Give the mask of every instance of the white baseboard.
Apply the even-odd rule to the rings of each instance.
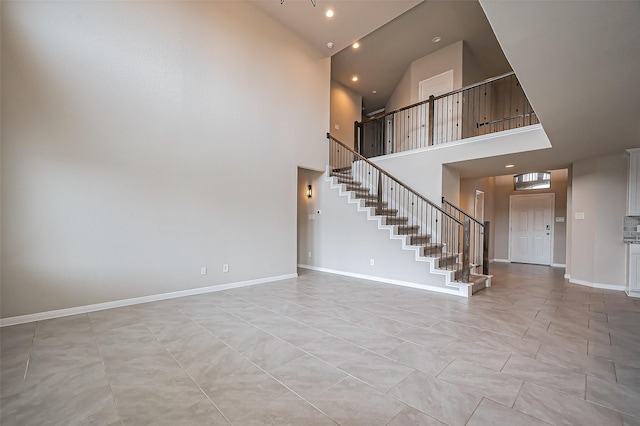
[[[566,268],[566,264],[552,263],[550,266],[552,267],[561,268]]]
[[[4,318],[0,318],[0,327],[15,325],[19,324],[68,316],[127,306],[194,295],[220,291],[249,286],[283,280],[298,277],[297,273],[283,275],[218,285],[153,295],[120,300],[102,303],[81,306],[12,317]]]
[[[640,291],[636,290],[625,289],[626,294],[630,297],[639,298],[640,298]]]
[[[296,265],[300,268],[339,275],[362,279],[389,284],[437,292],[460,296],[461,294],[458,289],[450,289],[438,287],[392,279],[348,272],[302,264]]]
[[[612,290],[621,291],[625,291],[626,287],[623,285],[613,285],[609,284],[595,283],[577,279],[569,278],[569,282],[594,288]]]
[[[490,262],[503,263],[510,263],[510,260],[508,259],[492,259],[494,260],[490,260]]]

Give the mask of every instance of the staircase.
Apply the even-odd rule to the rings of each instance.
[[[467,288],[468,296],[490,286],[490,277],[469,271],[469,245],[467,241],[466,266],[464,248],[464,223],[420,195],[335,139],[329,136],[332,147],[330,163],[327,173],[333,188],[339,189],[340,194],[348,194],[350,200],[355,200],[361,208],[368,209],[369,219],[379,221],[381,229],[390,232],[391,239],[403,239],[403,249],[417,251],[416,261],[430,261],[435,270],[442,274],[448,275],[448,285]],[[467,240],[469,232],[467,223]]]

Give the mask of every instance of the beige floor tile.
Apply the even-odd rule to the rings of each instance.
[[[385,354],[386,357],[412,368],[434,376],[438,374],[452,362],[455,358],[452,354],[407,342],[405,342],[397,348]]]
[[[347,377],[348,373],[333,366],[311,355],[305,355],[270,371],[271,375],[286,386],[303,396],[311,390],[324,390],[336,384]]]
[[[417,410],[412,407],[406,406],[387,426],[445,426],[445,424],[432,417]]]
[[[527,415],[498,403],[485,398],[477,408],[466,426],[484,426],[488,425],[499,426],[544,426],[550,424],[543,421]]]
[[[569,395],[525,382],[513,408],[523,413],[554,425],[567,425],[620,426],[622,418],[620,414],[614,411]]]
[[[608,407],[631,416],[640,417],[640,388],[622,383],[618,383],[612,382],[591,376],[587,376],[586,399],[597,404]]]
[[[338,365],[340,369],[370,385],[384,392],[386,392],[415,370],[407,366],[369,351],[365,351]]]
[[[492,265],[493,286],[468,299],[316,272],[301,271],[299,278],[260,285],[0,328],[0,413],[2,425],[61,424],[131,425],[146,424],[195,425],[262,424],[421,425],[492,424],[537,425],[541,422],[562,425],[639,425],[640,341],[635,327],[640,314],[640,303],[619,292],[592,289],[568,283],[557,268],[510,264]]]
[[[487,345],[458,341],[449,344],[440,350],[442,353],[450,355],[463,360],[470,361],[488,368],[498,371],[500,371],[512,353],[508,351],[494,348]]]
[[[537,361],[524,357],[512,355],[503,368],[502,372],[511,376],[533,383],[560,391],[580,398],[584,398],[585,392],[585,383],[586,379],[585,374],[576,373],[568,369]]]
[[[447,424],[454,426],[465,425],[482,398],[478,395],[467,391],[426,374],[417,371],[411,374],[391,390],[388,393],[411,406]]]
[[[486,368],[474,363],[462,360],[455,360],[442,372],[437,377],[439,379],[462,388],[483,396],[508,407],[512,406],[523,384],[522,380],[513,377],[509,375]]]
[[[310,403],[341,425],[354,426],[367,426],[386,425],[406,406],[393,398],[377,390],[354,378],[349,377],[326,390],[318,390],[307,398]]]

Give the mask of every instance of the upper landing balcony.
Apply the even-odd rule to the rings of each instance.
[[[539,124],[539,120],[529,102],[515,74],[512,72],[438,96],[432,96],[421,102],[355,123],[355,147],[360,154],[368,158],[421,149],[528,126]]]

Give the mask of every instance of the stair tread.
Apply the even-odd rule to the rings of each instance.
[[[354,180],[351,168],[346,168],[342,170],[332,170],[329,176],[336,177],[339,184],[344,185],[347,190],[352,193],[355,198],[364,200],[365,207],[374,208],[375,216],[382,216],[385,224],[394,226],[395,234],[408,237],[405,241],[410,245],[418,247],[421,255],[439,260],[437,269],[450,271],[454,271],[454,279],[456,282],[461,275],[462,264],[458,262],[461,254],[452,252],[443,252],[444,244],[439,242],[431,242],[432,234],[411,234],[412,230],[419,232],[421,225],[412,225],[408,223],[410,217],[404,216],[397,216],[399,209],[389,208],[387,202],[378,203],[378,195],[371,193],[371,189],[363,186],[363,182]],[[470,274],[469,283],[472,287],[472,294],[487,287],[488,276],[474,274]]]
[[[422,245],[422,246],[428,243],[430,243],[431,237],[431,235],[426,234],[417,234],[413,235],[410,235],[410,244],[414,246],[413,241],[423,240],[423,242],[417,245]]]

